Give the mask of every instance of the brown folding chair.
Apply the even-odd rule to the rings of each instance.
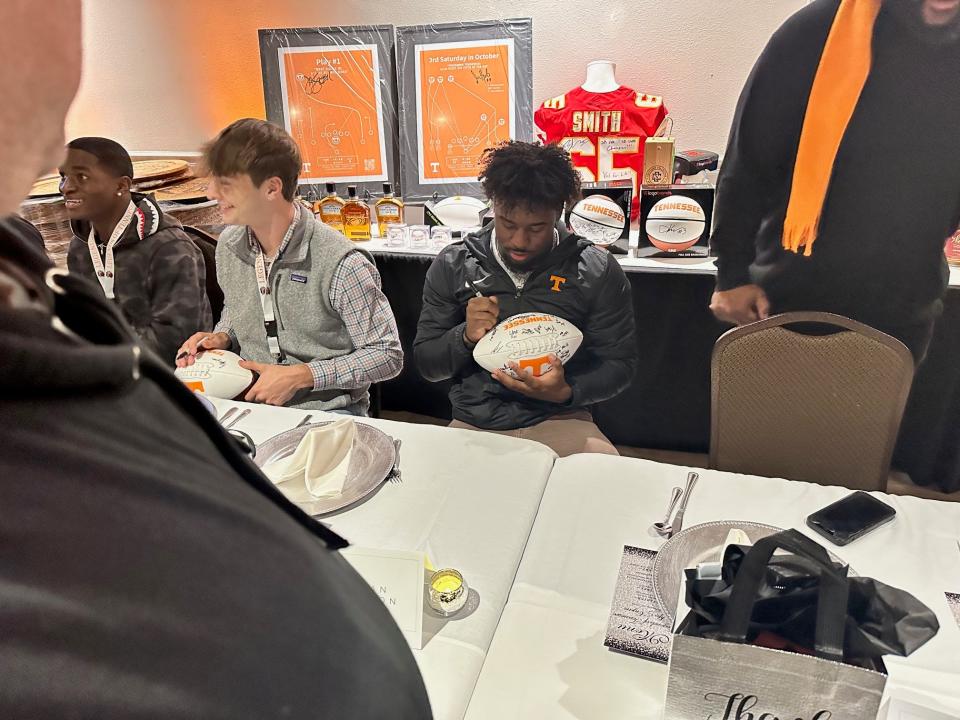
[[[786,313],[730,330],[718,339],[712,355],[712,394],[710,467],[718,470],[844,486],[855,489],[882,490],[886,487],[891,458],[914,373],[913,357],[904,344],[878,330],[839,315],[817,312]],[[811,331],[829,329],[829,334]]]

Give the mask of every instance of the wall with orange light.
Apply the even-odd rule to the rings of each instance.
[[[264,117],[257,28],[391,23],[397,25],[532,16],[534,25],[534,98],[539,101],[562,93],[582,83],[586,61],[612,58],[618,65],[618,81],[642,91],[662,95],[675,119],[679,146],[723,149],[738,94],[756,58],[774,29],[808,0],[539,0],[490,0],[464,3],[434,0],[158,0],[84,0],[85,59],[83,84],[67,123],[68,138],[91,134],[114,137],[132,151],[192,151],[236,117]]]

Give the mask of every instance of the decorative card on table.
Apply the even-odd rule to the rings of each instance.
[[[663,663],[668,662],[671,636],[671,624],[659,608],[653,592],[653,564],[657,553],[653,551],[625,545],[614,596],[604,645],[612,649]]]
[[[412,648],[421,650],[424,591],[424,554],[420,552],[407,552],[351,547],[341,550],[341,554],[378,595],[394,618]]]

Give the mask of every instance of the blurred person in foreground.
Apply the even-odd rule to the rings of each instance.
[[[287,502],[240,451],[193,395],[150,353],[142,353],[137,336],[97,285],[54,268],[8,227],[0,253],[0,418],[6,437],[0,456],[0,667],[0,717],[429,718],[428,701],[413,656],[380,600],[337,552],[346,542]],[[0,31],[6,59],[0,71],[0,165],[0,217],[13,212],[37,176],[63,161],[63,122],[81,75],[80,2],[63,0],[54,11],[33,0],[6,0],[0,4]]]

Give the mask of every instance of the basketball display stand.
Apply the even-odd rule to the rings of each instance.
[[[709,244],[715,193],[715,188],[709,184],[678,184],[660,187],[642,187],[639,208],[639,235],[636,256],[640,258],[675,257],[707,257],[710,253]]]
[[[619,244],[626,250],[629,238],[630,226],[629,218],[633,194],[632,185],[629,180],[602,182],[581,182],[582,200],[567,209],[565,220],[568,226],[579,234],[597,243],[597,236],[605,239],[598,244]],[[621,217],[615,217],[604,211],[585,202],[593,196],[599,196],[608,200],[619,208]],[[590,225],[599,226],[595,236],[591,236]]]

